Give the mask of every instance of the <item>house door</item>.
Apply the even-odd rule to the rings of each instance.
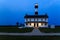
[[[39,24],[35,23],[35,27],[38,27],[38,25]]]

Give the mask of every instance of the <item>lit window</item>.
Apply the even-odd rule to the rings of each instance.
[[[38,23],[38,26],[41,26],[41,23]]]
[[[31,23],[31,26],[34,26],[34,23]]]

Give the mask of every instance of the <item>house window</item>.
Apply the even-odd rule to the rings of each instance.
[[[28,20],[29,21],[30,21],[29,17]]]
[[[47,25],[47,23],[44,24]]]
[[[34,23],[31,23],[31,26],[34,26]]]
[[[28,23],[25,24],[28,25]]]
[[[30,23],[27,24],[30,25]]]
[[[31,20],[32,21],[34,21],[33,17]]]
[[[43,21],[43,18],[41,18],[41,21]]]
[[[41,19],[38,19],[38,21],[41,21]]]
[[[46,19],[46,22],[48,22],[48,19]]]
[[[25,19],[25,23],[27,20],[28,19]]]
[[[45,21],[45,19],[42,20]]]
[[[48,20],[49,19],[45,18],[45,21],[48,22]]]
[[[40,24],[43,25],[43,23]]]
[[[41,26],[41,23],[38,23],[38,26]]]
[[[37,18],[35,18],[35,21],[37,21]]]

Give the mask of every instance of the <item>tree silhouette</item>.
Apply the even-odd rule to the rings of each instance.
[[[24,26],[24,24],[22,23],[20,23],[20,26]]]
[[[16,22],[16,26],[18,27],[19,26],[19,22]]]

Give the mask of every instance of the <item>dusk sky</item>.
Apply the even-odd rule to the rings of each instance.
[[[24,23],[24,16],[27,12],[27,14],[32,14],[30,15],[34,14],[35,11],[34,6],[35,3],[38,3],[39,7],[38,11],[40,16],[40,14],[44,14],[47,13],[49,17],[49,21],[48,19],[50,25],[60,25],[60,0],[37,0],[39,1],[35,0],[0,0],[0,25],[15,25],[17,21],[21,23]]]

